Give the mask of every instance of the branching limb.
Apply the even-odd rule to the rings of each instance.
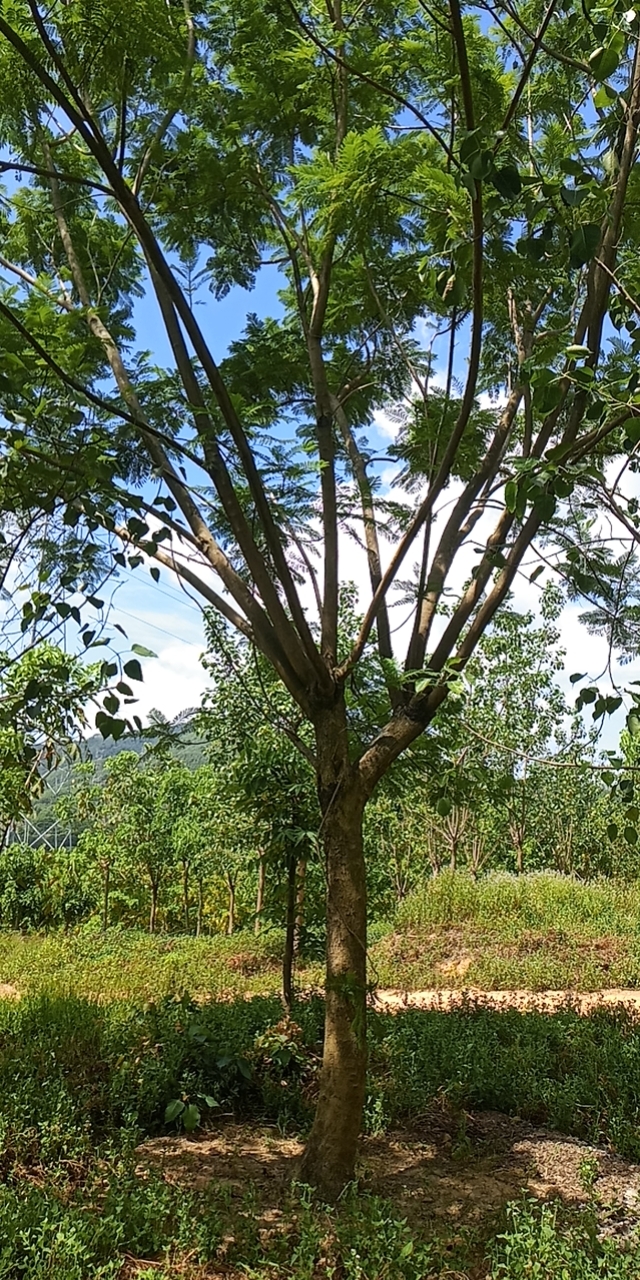
[[[155,151],[162,141],[183,104],[190,86],[196,54],[196,43],[195,28],[189,5],[188,0],[183,0],[183,5],[187,30],[187,42],[186,63],[182,85],[176,101],[167,111],[160,122],[144,152],[137,171],[132,188],[135,196],[139,195],[142,185]]]

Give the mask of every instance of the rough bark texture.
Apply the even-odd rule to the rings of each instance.
[[[366,885],[362,835],[362,825],[365,797],[358,775],[349,763],[346,722],[343,703],[339,701],[335,707],[318,718],[316,729],[320,804],[323,817],[322,829],[327,881],[327,936],[326,999],[324,1049],[317,1112],[302,1161],[300,1176],[302,1181],[314,1185],[326,1200],[334,1200],[354,1177],[357,1143],[362,1121],[366,1067]]]
[[[299,859],[297,866],[297,876],[296,909],[293,950],[294,952],[294,960],[298,958],[301,946],[302,932],[304,925],[305,897],[306,889],[306,876],[307,864],[306,859]]]

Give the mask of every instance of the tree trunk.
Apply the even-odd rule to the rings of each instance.
[[[190,911],[189,888],[189,863],[184,861],[183,866],[182,886],[183,898],[184,924],[186,933],[190,934]]]
[[[282,986],[283,1001],[287,1010],[291,1009],[293,994],[293,971],[295,924],[296,886],[296,860],[294,854],[289,854],[287,861],[286,906],[285,942],[283,955]]]
[[[108,931],[109,921],[109,909],[110,887],[110,863],[106,862],[103,867],[104,873],[103,906],[103,920],[102,924],[103,932]]]
[[[265,882],[265,862],[264,855],[262,852],[260,856],[258,870],[258,880],[254,929],[254,935],[259,935],[261,927],[261,917],[264,904]]]
[[[510,827],[510,833],[516,856],[516,862],[517,874],[520,875],[524,873],[524,850],[525,832],[524,828],[517,819],[511,822]]]
[[[197,911],[196,932],[196,936],[201,936],[203,922],[204,900],[204,892],[203,877],[198,877],[198,902]]]
[[[303,858],[298,861],[297,868],[297,879],[296,908],[293,951],[294,951],[294,959],[298,957],[300,951],[302,931],[304,926],[304,910],[306,886],[306,878],[307,860]]]
[[[325,1200],[335,1200],[346,1185],[354,1179],[358,1137],[361,1129],[366,1070],[366,885],[362,825],[365,797],[360,779],[349,763],[346,718],[342,702],[319,717],[316,723],[319,795],[327,882],[327,926],[324,1051],[316,1116],[301,1163],[300,1180],[315,1186]]]
[[[227,880],[229,893],[228,904],[227,937],[233,935],[235,928],[235,881],[227,874]]]
[[[158,883],[151,881],[151,901],[149,923],[149,933],[154,934],[156,929],[156,925],[158,898]]]

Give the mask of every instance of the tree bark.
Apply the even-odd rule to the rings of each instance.
[[[261,918],[264,904],[265,882],[265,862],[264,855],[262,852],[260,856],[258,870],[258,879],[256,905],[254,928],[254,934],[258,937],[261,927]]]
[[[298,957],[301,945],[302,932],[304,925],[304,913],[306,886],[306,878],[307,862],[305,858],[301,858],[298,862],[297,867],[297,880],[296,907],[293,948],[294,956],[294,960]]]
[[[315,1186],[326,1201],[335,1200],[346,1185],[354,1179],[358,1138],[360,1133],[365,1092],[366,1060],[366,885],[362,825],[366,796],[357,771],[349,764],[346,718],[342,700],[316,720],[319,793],[327,884],[327,935],[324,1048],[317,1111],[301,1164],[300,1180]]]
[[[227,874],[227,881],[229,894],[228,903],[227,936],[232,936],[235,930],[235,890],[236,888],[235,881]]]
[[[287,1010],[291,1009],[293,994],[293,971],[295,924],[296,890],[296,859],[294,853],[289,853],[287,860],[286,906],[286,917],[285,940],[283,959],[283,984],[282,991],[284,1004]]]
[[[156,929],[156,925],[158,898],[158,884],[152,880],[151,885],[151,901],[149,923],[149,933],[153,935]]]
[[[189,887],[189,863],[184,861],[183,866],[182,886],[183,896],[183,906],[185,933],[190,934],[190,910]]]

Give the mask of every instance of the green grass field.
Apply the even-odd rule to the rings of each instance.
[[[522,876],[491,875],[475,883],[466,875],[442,875],[406,900],[399,908],[393,929],[372,948],[372,975],[379,985],[411,989],[475,987],[488,990],[509,988],[595,990],[608,987],[635,987],[640,985],[640,886],[602,880],[586,884],[557,875],[542,873]]]
[[[278,933],[257,940],[251,933],[240,933],[231,937],[174,937],[114,929],[105,934],[87,927],[67,934],[0,934],[0,983],[14,985],[21,994],[75,995],[100,1000],[130,999],[143,1002],[186,991],[197,999],[230,998],[248,993],[259,995],[279,991],[282,941]],[[322,967],[316,964],[302,970],[303,985],[319,985],[322,980]]]
[[[608,987],[640,987],[640,887],[607,881],[587,884],[547,873],[522,876],[489,876],[475,883],[464,875],[441,875],[402,903],[393,922],[373,925],[369,976],[379,986],[418,990],[433,987],[498,989],[507,988],[595,990]],[[154,1000],[182,990],[199,999],[228,998],[244,994],[265,995],[279,990],[282,937],[277,931],[255,938],[252,932],[241,932],[230,938],[149,937],[138,932],[113,930],[104,936],[92,926],[67,934],[0,934],[0,983],[13,984],[21,994],[53,993],[104,999]],[[318,962],[300,964],[296,979],[301,990],[322,986],[322,966]]]
[[[319,996],[299,1000],[288,1023],[278,997],[280,936],[188,939],[86,929],[64,936],[0,936],[0,982],[14,985],[22,998],[0,1000],[0,1280],[241,1280],[616,1280],[638,1280],[640,1210],[605,1202],[598,1191],[598,1163],[619,1155],[618,1183],[631,1186],[634,1170],[620,1161],[640,1162],[640,1023],[622,1012],[534,1014],[480,1010],[372,1015],[362,1191],[350,1191],[334,1210],[317,1204],[307,1189],[278,1180],[269,1161],[305,1134],[315,1102],[323,1010]],[[404,903],[392,925],[374,928],[373,959],[382,985],[605,986],[634,984],[637,967],[640,894],[634,887],[603,883],[586,886],[554,876],[490,877],[475,885],[462,876],[441,878]],[[544,1141],[594,1143],[575,1152],[586,1192],[579,1198],[529,1191],[516,1139],[539,1128],[549,1131]],[[192,1138],[164,1113],[176,1099],[199,1116]],[[211,1142],[233,1146],[224,1168],[211,1162]],[[163,1166],[156,1156],[173,1143],[181,1154],[178,1164]],[[303,984],[318,985],[322,973],[318,964],[302,969]]]

